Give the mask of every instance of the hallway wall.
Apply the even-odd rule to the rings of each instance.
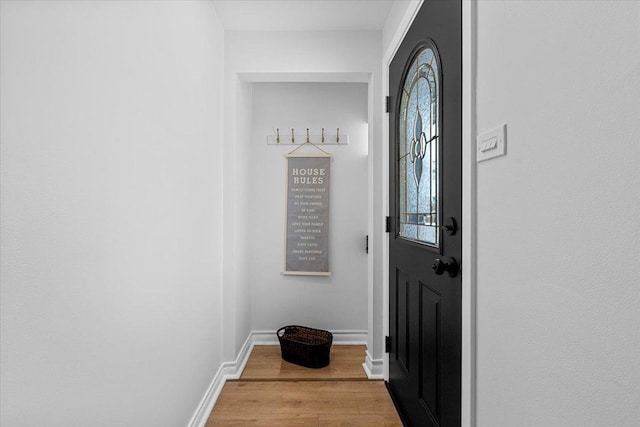
[[[223,323],[223,357],[225,361],[235,361],[251,332],[251,319],[250,270],[247,263],[247,255],[249,251],[250,237],[246,226],[249,216],[248,208],[249,196],[249,177],[246,171],[246,160],[250,154],[251,129],[253,113],[253,91],[252,84],[240,81],[226,66],[225,72],[224,123],[224,137],[220,153],[222,157],[223,227],[223,283],[222,291]],[[225,64],[228,64],[229,48],[225,47]]]
[[[0,2],[1,170],[1,355],[0,424],[4,426],[186,426],[221,363],[221,290],[222,108],[224,35],[212,5],[207,2],[11,2]]]
[[[240,128],[252,125],[238,103],[246,84],[278,82],[368,82],[368,97],[372,100],[368,107],[368,171],[371,187],[362,191],[378,194],[382,192],[382,155],[381,144],[382,100],[378,95],[381,89],[381,32],[289,32],[279,31],[257,32],[237,32],[231,31],[226,33],[226,57],[225,130],[225,140],[241,142],[246,138],[236,139]],[[368,259],[369,281],[365,295],[369,309],[366,329],[370,330],[368,347],[374,358],[382,358],[382,318],[376,308],[382,305],[382,284],[379,271],[382,267],[382,233],[371,233],[372,228],[382,230],[382,217],[364,218],[369,224],[367,234],[374,236],[370,242],[371,251]],[[237,314],[236,325],[225,331],[225,342],[234,342],[236,350],[241,347],[239,325],[249,322],[257,329],[272,327],[274,323],[265,324],[253,320],[251,310],[234,296],[236,288],[247,295],[245,278],[240,267],[235,267],[236,274],[225,281],[225,294],[231,304],[224,303],[230,312],[224,318]],[[247,144],[226,144],[225,149],[225,181],[245,180],[240,172],[244,166],[241,151],[246,149]],[[232,203],[225,204],[225,217],[234,222],[243,220],[244,214],[239,208],[242,198],[249,200],[250,194],[228,195]],[[250,238],[235,239],[238,245],[233,250],[241,256],[229,257],[230,262],[247,265],[243,258],[250,249]],[[368,203],[368,213],[380,212],[380,199],[371,197]],[[283,225],[278,221],[274,225],[280,230]],[[246,184],[241,184],[239,188],[247,189]],[[260,287],[259,283],[251,284]]]
[[[522,2],[482,1],[477,3],[478,23],[477,125],[479,134],[507,123],[507,156],[478,164],[477,175],[477,417],[478,427],[541,426],[634,426],[640,418],[639,396],[640,312],[640,222],[640,129],[640,2],[584,1],[534,1]]]
[[[245,263],[251,270],[252,330],[275,330],[287,324],[300,324],[330,330],[367,331],[367,255],[365,251],[365,238],[367,231],[367,83],[253,83],[253,119],[249,161],[245,163],[250,184],[247,227],[252,241]],[[309,126],[311,134],[320,134],[321,127],[326,127],[327,138],[333,137],[338,126],[345,142],[345,135],[349,135],[349,143],[344,145],[328,145],[321,148],[333,155],[331,166],[329,265],[331,273],[330,277],[283,276],[286,208],[286,154],[297,147],[289,145],[275,146],[266,144],[266,136],[275,134],[275,127],[280,128],[284,140],[292,127],[301,135]],[[312,147],[304,147],[297,152],[312,155],[319,154]]]

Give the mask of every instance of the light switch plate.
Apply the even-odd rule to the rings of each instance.
[[[491,131],[478,136],[477,139],[477,152],[476,154],[477,162],[488,160],[497,157],[506,155],[506,124],[505,124]]]

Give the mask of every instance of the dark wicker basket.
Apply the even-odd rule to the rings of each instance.
[[[296,325],[291,325],[280,328],[277,333],[281,348],[282,358],[286,361],[306,367],[311,368],[321,368],[330,364],[330,350],[332,343],[333,336],[330,332]]]

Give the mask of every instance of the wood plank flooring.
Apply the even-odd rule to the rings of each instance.
[[[242,380],[270,380],[274,381],[291,380],[368,380],[362,366],[365,355],[365,346],[353,345],[333,345],[331,349],[329,366],[318,369],[311,369],[287,362],[282,359],[279,346],[255,346],[240,379]]]
[[[329,366],[321,369],[309,369],[281,360],[279,346],[258,346],[254,348],[240,380],[236,381],[227,381],[208,419],[206,427],[223,426],[340,426],[402,426],[394,406],[382,381],[368,380],[361,365],[364,359],[364,346],[334,346],[331,350],[331,362]]]

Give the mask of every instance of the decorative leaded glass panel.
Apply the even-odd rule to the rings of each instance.
[[[399,236],[424,243],[434,246],[439,246],[439,184],[440,104],[440,87],[437,52],[434,46],[429,44],[416,54],[408,70],[403,87],[400,104],[398,156],[399,186],[398,190],[399,222]]]

